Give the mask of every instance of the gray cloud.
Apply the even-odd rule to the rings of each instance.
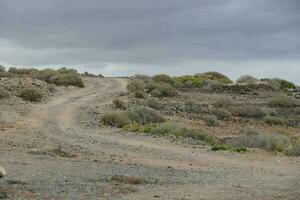
[[[157,72],[163,71],[168,73],[185,74],[181,66],[189,65],[190,72],[198,71],[202,69],[223,71],[234,74],[253,73],[249,68],[273,74],[279,72],[283,74],[278,63],[283,63],[289,79],[294,80],[295,70],[300,73],[300,11],[300,2],[296,0],[191,0],[89,0],[85,1],[77,0],[53,0],[49,1],[31,0],[0,0],[0,62],[13,65],[33,65],[37,66],[60,65],[82,66],[92,70],[105,71],[109,74],[117,75],[120,70],[124,73]],[[265,63],[269,66],[261,66]],[[288,67],[289,62],[292,66]]]

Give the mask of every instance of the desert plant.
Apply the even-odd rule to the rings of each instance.
[[[296,88],[296,85],[293,83],[283,79],[274,78],[270,80],[268,80],[268,83],[278,88],[283,89],[292,89]]]
[[[294,111],[295,113],[300,115],[300,107],[298,107],[294,109]]]
[[[138,107],[132,111],[128,112],[128,115],[131,120],[140,124],[156,123],[160,123],[164,121],[166,121],[165,120],[161,114],[155,110],[151,108],[145,107]]]
[[[126,103],[125,105],[124,101],[120,100],[122,99],[117,98],[113,100],[113,104],[115,108],[123,110],[127,109],[126,108]]]
[[[214,109],[212,112],[212,114],[216,116],[219,120],[227,120],[231,118],[231,113],[227,110],[220,108],[216,108],[218,109]]]
[[[287,107],[285,108],[300,106],[300,102],[294,98],[293,97],[281,95],[281,96],[274,97],[268,102],[269,106],[274,107]]]
[[[300,138],[299,138],[295,140],[292,146],[288,151],[288,155],[293,156],[300,156]]]
[[[257,80],[256,78],[249,75],[243,75],[245,76],[241,76],[236,82],[238,83],[251,84],[256,84],[258,82],[258,78]]]
[[[6,70],[4,66],[2,65],[0,65],[0,72],[5,72]]]
[[[221,108],[226,108],[232,105],[233,103],[233,101],[231,97],[222,97],[218,99],[217,99],[215,103],[214,102],[215,107],[219,108],[223,107]]]
[[[105,113],[101,118],[102,123],[105,125],[115,127],[121,128],[130,123],[130,120],[126,112],[113,112],[109,113]]]
[[[49,82],[50,78],[58,74],[58,72],[52,69],[43,69],[45,70],[35,71],[31,72],[30,75],[31,77],[36,79],[41,80],[48,82]]]
[[[49,79],[49,83],[52,83],[56,85],[63,86],[67,86],[71,85],[80,87],[84,87],[84,84],[82,80],[78,74],[73,73],[69,73],[65,72],[65,73],[58,74],[53,76]]]
[[[178,94],[177,90],[173,87],[167,84],[163,84],[165,83],[161,84],[156,88],[156,89],[160,92],[162,96],[167,97],[173,97],[178,95]]]
[[[44,95],[43,94],[41,91],[41,90],[34,88],[25,88],[18,91],[17,96],[21,97],[23,100],[27,101],[36,102],[40,102],[42,99]]]
[[[288,122],[284,119],[280,117],[272,116],[267,116],[265,117],[264,118],[264,122],[268,124],[275,125],[283,125],[287,123]]]
[[[138,90],[134,92],[134,97],[137,98],[145,98],[145,93],[142,91]]]
[[[165,74],[160,74],[153,76],[153,77],[152,79],[157,82],[162,82],[171,84],[173,83],[173,79],[169,76]]]
[[[158,110],[163,108],[163,104],[159,101],[154,98],[151,98],[147,100],[147,105],[152,108]]]
[[[139,79],[135,79],[133,80],[132,80],[128,83],[127,88],[130,92],[140,91],[144,91],[145,86],[145,82],[143,80]]]
[[[287,150],[291,144],[291,139],[287,136],[275,133],[265,133],[254,130],[247,130],[243,135],[241,138],[239,138],[236,144],[239,146],[242,146],[252,148],[260,148],[269,151],[277,151],[286,153]]]
[[[5,89],[4,88],[0,88],[0,99],[9,98],[10,96],[9,92]]]
[[[205,121],[206,125],[211,126],[218,126],[219,124],[219,122],[216,116],[214,115],[206,115],[201,118]]]
[[[151,91],[150,94],[152,97],[157,97],[158,98],[162,97],[162,96],[161,92],[157,89],[155,89]]]
[[[267,115],[266,114],[262,108],[255,106],[233,106],[229,108],[229,109],[232,115],[236,116],[252,118],[262,118]]]

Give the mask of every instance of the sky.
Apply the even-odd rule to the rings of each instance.
[[[259,78],[268,77],[281,77],[300,84],[300,0],[294,0],[84,0],[49,0],[45,1],[37,0],[0,0],[0,64],[5,66],[32,67],[44,68],[49,67],[58,68],[64,66],[75,68],[83,72],[101,73],[107,76],[115,76],[139,74],[152,74],[165,73],[172,75],[181,75],[209,71],[217,71],[225,74],[234,79],[246,74],[252,75]]]

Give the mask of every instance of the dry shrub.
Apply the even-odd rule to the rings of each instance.
[[[34,88],[25,88],[18,91],[18,92],[17,96],[21,97],[23,100],[27,101],[36,102],[40,102],[42,99],[44,95],[43,94],[41,90]]]
[[[143,107],[139,107],[132,111],[128,112],[128,115],[131,120],[140,124],[155,123],[160,123],[165,121],[164,117],[158,112],[155,110],[151,108]]]
[[[113,104],[115,108],[123,110],[127,109],[126,108],[126,103],[125,105],[124,101],[120,100],[122,99],[117,98],[113,100]]]
[[[202,117],[202,120],[205,121],[206,125],[211,126],[218,126],[219,124],[219,122],[216,116],[214,115],[204,115],[206,116]]]
[[[275,125],[282,125],[287,124],[287,121],[284,119],[280,117],[272,116],[267,116],[264,118],[264,122],[268,124]]]
[[[164,105],[159,101],[154,98],[151,98],[147,100],[147,105],[152,108],[158,110],[162,109]]]
[[[236,116],[252,118],[262,118],[266,116],[266,114],[263,109],[259,108],[261,107],[253,106],[233,106],[229,108],[229,109],[232,115]]]
[[[145,86],[145,82],[143,80],[139,79],[133,79],[135,80],[131,80],[127,86],[127,89],[131,92],[140,91],[144,91]]]
[[[130,123],[130,119],[127,114],[128,113],[122,112],[110,112],[112,113],[107,113],[102,116],[101,120],[104,125],[115,127],[121,128]]]
[[[84,87],[84,84],[82,80],[78,74],[72,73],[64,73],[62,74],[58,74],[53,76],[49,79],[49,83],[52,83],[59,86],[67,86],[71,85],[80,87]]]
[[[145,98],[145,93],[142,91],[139,90],[134,92],[134,97],[137,98]]]
[[[224,107],[222,108],[226,108],[232,105],[233,103],[233,101],[231,97],[222,97],[218,99],[216,99],[218,100],[214,103],[215,107],[219,108]]]
[[[9,98],[10,96],[9,92],[5,89],[4,88],[0,88],[0,99]]]
[[[218,109],[214,109],[212,112],[212,114],[216,116],[219,120],[227,120],[231,118],[231,113],[227,110],[220,108],[216,108]]]
[[[245,76],[241,76],[236,82],[238,83],[251,84],[256,84],[258,82],[258,78],[257,80],[256,78],[249,75],[243,75]]]
[[[300,102],[294,98],[293,97],[281,95],[281,96],[274,97],[268,102],[269,106],[274,107],[283,107],[288,108],[293,107],[300,106]]]
[[[160,74],[153,76],[153,77],[152,79],[157,82],[162,82],[171,84],[173,83],[173,79],[169,76],[165,74]]]

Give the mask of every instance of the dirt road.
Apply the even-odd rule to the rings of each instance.
[[[171,143],[170,139],[158,138],[124,132],[118,129],[102,128],[86,124],[91,118],[100,116],[104,112],[109,109],[108,104],[121,92],[126,90],[126,80],[109,78],[103,79],[86,79],[86,87],[81,89],[73,89],[56,97],[44,104],[34,105],[24,117],[22,125],[6,131],[0,131],[0,165],[8,171],[8,176],[4,179],[0,179],[0,189],[5,192],[10,199],[175,199],[267,199],[300,199],[300,159],[298,158],[274,155],[260,151],[243,154],[228,152],[212,152],[203,147]],[[114,175],[125,175],[139,177],[145,181],[140,184],[129,184],[111,180]]]

